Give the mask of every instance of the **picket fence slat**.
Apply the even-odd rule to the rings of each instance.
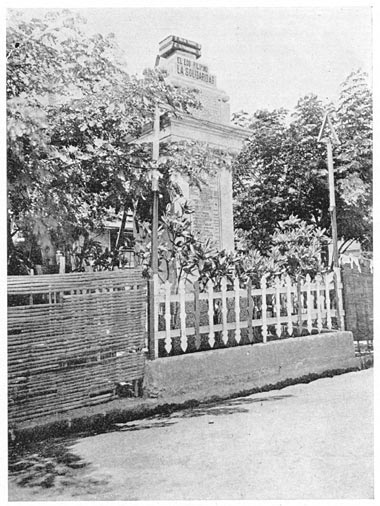
[[[267,342],[268,331],[267,322],[267,284],[265,276],[263,276],[261,280],[261,287],[262,309],[262,333],[263,343]]]
[[[196,349],[199,349],[201,344],[201,339],[199,327],[200,323],[201,312],[200,310],[199,289],[199,283],[197,280],[194,284],[194,307],[195,329],[195,343]]]
[[[170,353],[172,348],[171,333],[171,310],[170,297],[171,285],[168,280],[165,284],[165,325],[166,329],[165,338],[165,349],[168,355]]]
[[[234,282],[235,300],[235,317],[236,325],[235,338],[237,343],[239,344],[241,339],[240,322],[240,294],[239,279],[235,278]]]
[[[249,279],[247,285],[248,310],[247,320],[248,328],[248,338],[250,343],[253,342],[253,327],[252,323],[253,317],[253,306],[252,287],[252,283],[251,279]]]
[[[214,315],[214,306],[213,308],[214,300],[214,295],[213,284],[210,279],[208,283],[208,316],[209,324],[208,328],[209,338],[209,343],[211,348],[214,346],[215,342]]]
[[[224,344],[227,344],[228,339],[227,318],[227,282],[226,278],[223,278],[221,282],[222,305],[222,337]]]
[[[156,326],[155,335],[156,341],[164,339],[167,354],[173,352],[173,339],[178,339],[181,350],[186,353],[199,350],[206,337],[209,348],[213,349],[218,338],[222,346],[241,345],[256,342],[265,342],[274,338],[281,339],[304,333],[310,333],[330,330],[338,315],[329,291],[337,290],[334,284],[334,272],[313,279],[308,275],[303,283],[293,284],[289,276],[275,278],[273,283],[269,284],[266,276],[261,277],[260,288],[253,288],[251,279],[243,283],[238,278],[230,279],[222,278],[216,287],[210,280],[205,289],[201,290],[198,282],[186,287],[184,282],[179,283],[178,293],[173,293],[173,287],[169,282],[157,290],[156,304],[163,308],[163,327]],[[175,307],[179,307],[179,312],[173,323],[171,311]],[[188,349],[188,337],[193,337],[194,349]],[[189,324],[186,323],[189,315]]]
[[[320,278],[318,275],[316,282],[316,287],[317,307],[317,328],[320,333],[323,327],[322,318],[322,298],[321,293]]]
[[[326,324],[328,329],[332,329],[332,326],[330,299],[329,278],[329,274],[327,272],[325,275],[325,293],[326,313]]]
[[[204,325],[199,327],[200,335],[209,335],[210,331],[210,325]],[[177,338],[181,336],[181,329],[171,329],[171,338]],[[237,322],[227,322],[226,327],[227,331],[236,330]],[[191,336],[195,335],[195,327],[194,326],[190,327],[186,327],[186,336]],[[274,326],[277,322],[277,317],[267,318],[267,326]],[[212,329],[213,327],[214,332],[221,332],[223,329],[223,324],[222,323],[218,324],[213,324]],[[156,332],[157,339],[164,339],[166,335],[166,330]],[[239,321],[239,328],[242,329],[248,328],[248,321]],[[254,320],[252,323],[253,328],[262,326],[262,320]],[[281,324],[284,326],[288,324],[288,316],[281,316]],[[292,315],[292,322],[298,322],[298,315]],[[312,314],[313,318],[317,318],[317,313],[315,310]]]

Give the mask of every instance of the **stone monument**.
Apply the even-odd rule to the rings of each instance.
[[[215,165],[215,169],[207,177],[207,182],[200,190],[191,186],[182,178],[179,182],[185,197],[192,205],[195,211],[193,215],[193,227],[204,239],[211,238],[219,250],[225,249],[231,252],[234,248],[231,164],[234,156],[238,154],[249,133],[244,129],[231,125],[229,99],[226,93],[218,88],[216,76],[210,72],[209,67],[201,58],[201,45],[192,41],[171,35],[160,42],[156,66],[165,71],[167,84],[199,90],[198,97],[203,107],[194,111],[193,115],[179,118],[172,118],[160,128],[160,142],[177,141],[194,141],[205,144],[210,153],[214,151],[222,154],[224,161],[222,166]],[[149,141],[153,135],[151,131],[144,134],[142,141]]]

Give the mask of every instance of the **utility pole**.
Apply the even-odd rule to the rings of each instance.
[[[332,258],[333,267],[336,268],[339,266],[338,257],[338,247],[337,224],[336,215],[335,192],[334,176],[333,157],[333,143],[337,145],[340,143],[333,126],[328,111],[324,117],[322,125],[318,137],[318,142],[325,142],[327,149],[328,180],[329,182],[329,200],[330,204],[329,209],[331,222],[333,251]]]
[[[326,144],[327,149],[328,171],[329,187],[329,191],[330,209],[329,207],[332,230],[332,240],[333,248],[332,259],[333,267],[338,267],[339,262],[338,259],[338,248],[337,225],[336,215],[335,192],[334,178],[333,157],[333,151],[331,139],[327,139]]]
[[[335,190],[334,177],[333,154],[333,144],[339,145],[340,143],[330,118],[330,114],[328,110],[324,117],[318,137],[318,142],[325,142],[327,150],[328,179],[329,185],[329,200],[330,204],[329,208],[332,232],[332,244],[333,248],[332,257],[332,262],[334,274],[335,290],[336,311],[338,327],[344,330],[344,321],[343,316],[340,283],[340,274],[338,248],[337,222],[336,215]]]
[[[155,324],[155,297],[158,284],[158,197],[158,190],[159,172],[155,166],[152,171],[152,192],[153,196],[152,213],[151,250],[151,265],[152,275],[148,283],[148,341],[149,359],[154,360],[159,352],[156,350],[155,333]],[[155,109],[153,133],[153,148],[152,159],[155,164],[158,164],[159,154],[160,117],[159,107],[156,103]]]

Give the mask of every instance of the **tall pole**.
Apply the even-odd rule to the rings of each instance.
[[[155,328],[155,297],[158,280],[158,171],[155,167],[152,172],[152,191],[153,195],[152,216],[151,254],[151,268],[152,274],[148,284],[148,298],[149,302],[148,307],[148,341],[149,359],[154,360],[159,352],[156,348],[155,333],[156,329]],[[158,105],[156,105],[155,110],[153,134],[153,151],[152,156],[153,162],[158,162],[159,156],[159,144],[160,122],[160,117]]]
[[[338,243],[337,227],[334,178],[333,153],[333,142],[336,144],[340,144],[333,125],[330,119],[329,112],[326,112],[318,137],[318,142],[326,142],[327,154],[328,175],[329,189],[329,195],[330,205],[329,209],[331,222],[332,236],[332,244],[333,248],[332,257],[332,262],[334,274],[335,293],[336,311],[338,327],[343,329],[344,325],[340,308],[341,304],[340,275],[339,266]]]
[[[152,189],[153,195],[152,228],[152,245],[151,266],[153,275],[158,274],[158,188],[158,171],[155,167],[152,172]],[[155,105],[154,131],[152,160],[157,163],[159,158],[159,144],[160,122],[159,106]]]
[[[332,259],[333,267],[336,268],[338,267],[338,248],[337,227],[336,212],[335,195],[334,174],[333,161],[332,144],[330,139],[328,138],[326,142],[327,148],[328,174],[329,183],[329,187],[330,209],[329,207],[331,221],[332,233],[332,240],[333,248]]]
[[[338,279],[339,266],[338,253],[337,223],[336,216],[335,191],[334,179],[333,156],[333,151],[331,139],[327,138],[326,142],[327,150],[328,174],[329,183],[330,213],[332,232],[332,242],[333,248],[332,257],[332,261],[334,272],[335,293],[336,309],[338,328],[342,328],[340,305],[340,289],[339,285],[340,281],[340,275]]]

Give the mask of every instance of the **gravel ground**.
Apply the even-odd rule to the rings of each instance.
[[[278,499],[373,499],[373,368],[263,393],[173,413],[168,416],[159,416],[119,425],[118,431],[89,437],[40,443],[22,454],[14,454],[11,459],[9,482],[9,500],[135,500]]]

